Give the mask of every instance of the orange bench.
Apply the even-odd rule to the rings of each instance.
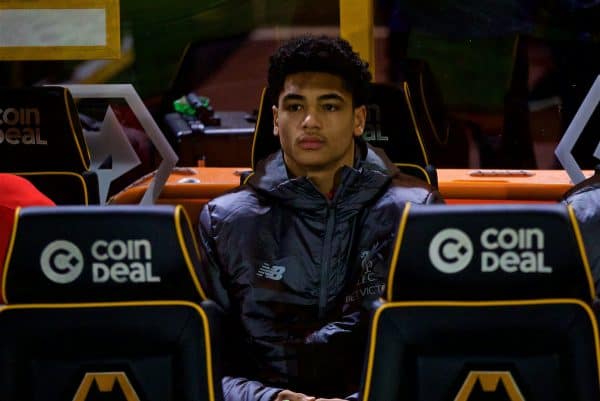
[[[490,203],[540,203],[555,202],[573,185],[564,170],[528,170],[529,175],[507,174],[506,170],[440,169],[438,170],[439,190],[449,204]],[[170,176],[157,202],[161,204],[183,204],[193,222],[197,221],[198,215],[203,205],[213,198],[239,185],[240,173],[249,169],[238,167],[187,167],[175,169]],[[138,204],[152,177],[148,176],[138,181],[114,196],[110,201],[114,204]],[[586,176],[592,175],[592,171],[585,171]]]

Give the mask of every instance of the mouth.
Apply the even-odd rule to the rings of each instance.
[[[304,136],[306,137],[302,137],[298,140],[298,144],[301,149],[308,150],[316,150],[321,148],[324,146],[325,142],[324,140],[318,137],[312,136]]]

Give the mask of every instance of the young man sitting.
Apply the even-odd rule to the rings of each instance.
[[[205,276],[202,281],[210,296],[226,310],[229,319],[226,338],[224,392],[226,401],[300,401],[354,399],[359,383],[367,334],[368,314],[362,306],[382,295],[397,226],[405,203],[432,203],[440,201],[439,195],[420,180],[401,174],[381,150],[370,147],[360,138],[365,126],[367,93],[371,76],[367,67],[346,41],[338,38],[304,36],[285,43],[270,59],[268,86],[273,96],[274,135],[279,137],[281,149],[260,162],[246,184],[208,203],[200,215],[200,234]]]

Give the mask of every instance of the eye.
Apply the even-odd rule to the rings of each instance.
[[[336,104],[330,103],[326,103],[322,105],[323,110],[330,112],[333,112],[339,110],[339,106]]]
[[[285,106],[286,111],[295,112],[302,110],[303,107],[302,104],[298,103],[290,103]]]

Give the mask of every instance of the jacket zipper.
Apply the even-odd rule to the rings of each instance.
[[[321,271],[318,318],[322,319],[325,317],[328,294],[328,282],[331,254],[332,239],[333,235],[335,216],[335,209],[330,202],[327,208],[327,219],[323,255]]]

